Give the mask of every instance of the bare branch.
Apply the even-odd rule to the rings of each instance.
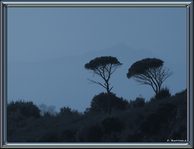
[[[113,88],[112,86],[110,89],[110,92]]]
[[[89,81],[95,84],[97,84],[101,86],[106,89],[106,86],[99,82],[89,79],[88,78]]]

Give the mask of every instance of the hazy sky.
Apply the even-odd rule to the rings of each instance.
[[[130,100],[134,100],[137,96],[142,96],[149,100],[154,94],[153,90],[148,86],[144,86],[140,85],[132,79],[127,79],[126,74],[128,69],[135,61],[150,57],[155,57],[164,60],[164,65],[174,73],[164,84],[174,94],[186,88],[186,8],[8,8],[8,101],[17,100],[25,100],[32,101],[38,105],[43,104],[56,106],[56,109],[64,106],[68,106],[79,111],[84,111],[86,107],[89,107],[93,96],[105,91],[102,87],[89,82],[88,79],[99,80],[97,76],[83,67],[85,63],[98,56],[116,56],[123,65],[114,73],[111,79],[111,83],[114,87],[112,91],[118,96]]]

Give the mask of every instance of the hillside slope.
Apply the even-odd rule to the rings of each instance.
[[[186,140],[187,124],[187,105],[186,90],[168,98],[157,100],[152,100],[142,105],[136,106],[132,106],[132,103],[128,103],[128,106],[124,109],[113,109],[111,113],[101,112],[90,112],[91,108],[83,114],[76,111],[72,111],[71,109],[65,108],[59,113],[55,115],[46,114],[42,116],[38,108],[32,103],[10,103],[8,106],[8,142],[165,142],[173,140],[177,140],[182,141]]]

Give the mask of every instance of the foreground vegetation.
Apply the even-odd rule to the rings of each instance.
[[[91,102],[91,106],[86,109],[84,113],[80,113],[67,107],[61,108],[59,113],[42,112],[39,107],[30,102],[20,101],[10,103],[7,107],[7,115],[8,117],[7,122],[8,126],[7,130],[8,136],[8,142],[165,142],[172,139],[175,140],[186,140],[187,120],[187,109],[186,90],[171,96],[167,89],[162,91],[152,98],[147,102],[141,97],[139,97],[134,100],[129,102],[119,97],[112,93],[104,93],[94,96]]]

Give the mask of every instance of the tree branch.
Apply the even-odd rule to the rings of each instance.
[[[101,86],[106,89],[106,85],[105,87],[102,83],[89,79],[88,78],[89,81],[95,84],[97,84]]]

